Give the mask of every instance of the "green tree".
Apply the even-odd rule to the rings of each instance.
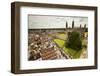
[[[68,48],[75,49],[73,50],[79,51],[82,47],[82,42],[80,37],[80,33],[75,31],[71,32],[68,36],[68,39],[66,40],[65,47]]]

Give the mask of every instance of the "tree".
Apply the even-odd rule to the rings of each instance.
[[[68,40],[66,40],[65,47],[68,48],[75,49],[73,50],[79,51],[82,47],[82,42],[80,37],[80,33],[75,31],[71,32],[68,36]]]

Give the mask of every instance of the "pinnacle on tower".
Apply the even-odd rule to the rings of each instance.
[[[86,27],[86,23],[84,26],[84,30]]]
[[[72,28],[74,28],[74,19],[72,22]]]
[[[80,28],[82,28],[82,25],[80,23]]]
[[[66,20],[66,28],[68,28],[68,24]]]

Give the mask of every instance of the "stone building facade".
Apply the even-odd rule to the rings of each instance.
[[[88,28],[87,28],[85,23],[84,27],[83,28],[81,24],[80,23],[80,27],[75,27],[74,21],[72,21],[72,27],[68,27],[68,23],[66,21],[66,32],[69,33],[73,31],[75,31],[79,32],[81,37],[83,38],[86,31],[87,32],[88,32]]]

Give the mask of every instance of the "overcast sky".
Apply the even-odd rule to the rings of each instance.
[[[68,27],[72,27],[72,21],[74,20],[75,27],[80,27],[80,23],[82,26],[82,27],[86,24],[87,27],[88,25],[88,18],[86,17],[81,17],[67,16],[69,17],[65,16],[50,16],[36,15],[28,15],[28,27],[29,29],[42,28],[66,28],[66,20],[68,24]]]

